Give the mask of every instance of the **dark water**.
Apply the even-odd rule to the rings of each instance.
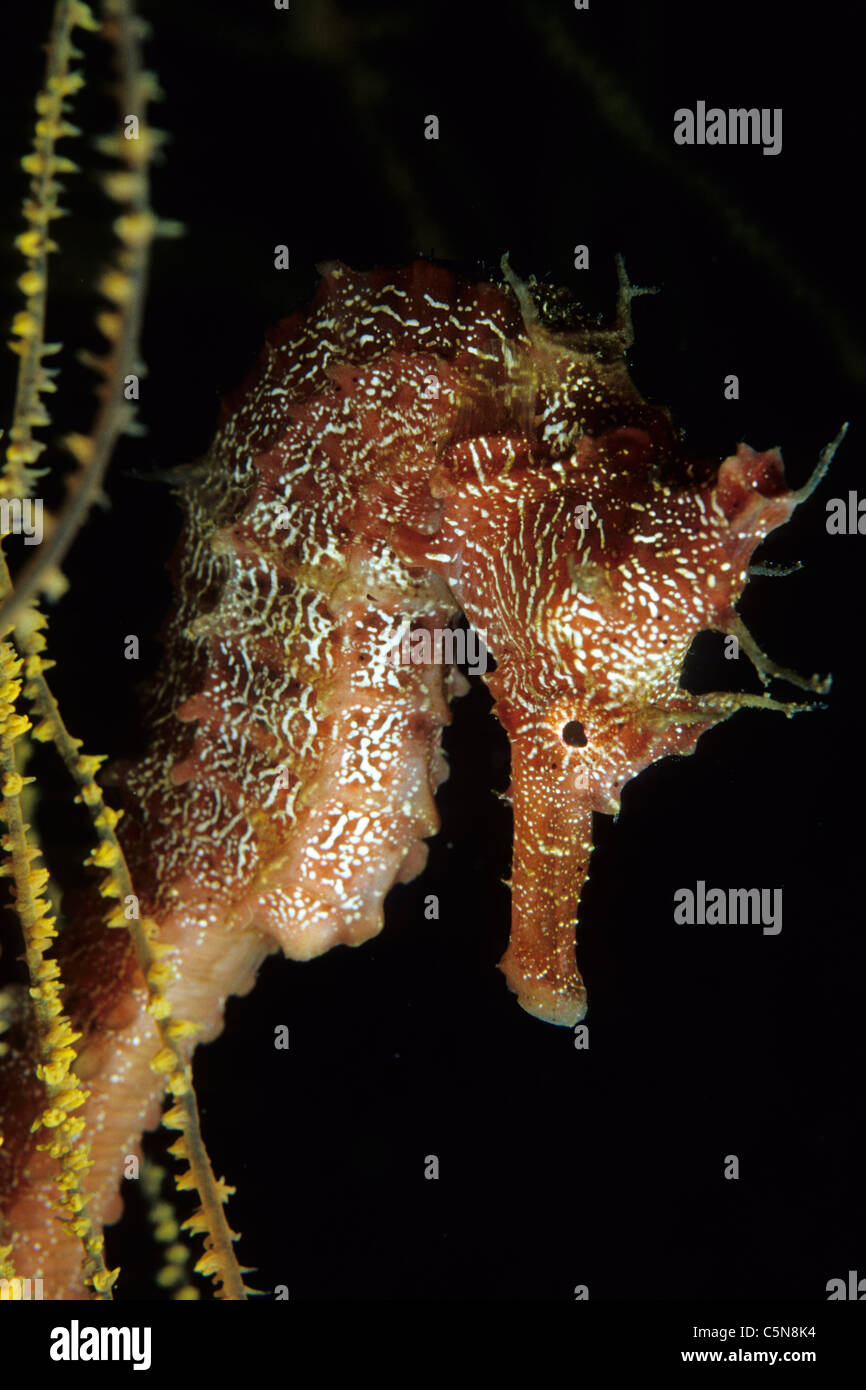
[[[475,276],[492,275],[504,250],[517,270],[567,285],[598,315],[612,310],[617,250],[636,281],[662,290],[637,304],[633,376],[646,396],[667,403],[695,452],[721,459],[739,441],[781,448],[795,486],[845,418],[852,431],[821,490],[757,557],[805,566],[789,579],[755,579],[741,607],[747,623],[778,662],[835,676],[826,711],[794,720],[748,711],[703,738],[693,759],[659,764],[627,788],[618,824],[604,819],[583,908],[578,957],[590,992],[590,1050],[520,1012],[495,968],[508,936],[509,813],[489,792],[507,785],[507,744],[481,687],[458,706],[447,739],[453,774],[438,798],[444,824],[423,879],[392,892],[384,935],[356,952],[342,949],[306,966],[270,960],[253,996],[229,1004],[226,1033],[196,1057],[203,1121],[215,1168],[239,1187],[230,1211],[259,1288],[287,1284],[294,1298],[527,1297],[569,1300],[580,1283],[596,1298],[823,1298],[827,1281],[866,1261],[858,1193],[862,1073],[862,580],[866,537],[826,535],[825,501],[861,484],[866,368],[858,206],[861,135],[858,35],[843,6],[795,14],[785,5],[593,4],[587,14],[559,5],[293,5],[291,11],[198,1],[144,6],[155,30],[150,56],[168,97],[155,114],[172,139],[153,181],[157,211],[187,224],[187,238],[158,246],[145,330],[144,440],[124,443],[109,480],[111,510],[94,515],[67,567],[73,585],[52,623],[56,687],[69,724],[93,752],[135,753],[138,678],[155,668],[177,517],[167,488],[131,476],[193,459],[209,444],[220,396],[247,371],[268,326],[308,298],[322,258],[364,267],[431,255]],[[71,190],[50,335],[66,342],[69,376],[55,416],[62,433],[89,411],[88,377],[71,363],[75,344],[99,342],[88,327],[94,274],[108,225],[101,197],[84,177]],[[18,176],[48,7],[4,18],[2,290],[6,321],[13,310]],[[783,108],[783,152],[673,145],[673,111],[696,104]],[[672,894],[696,883],[784,888],[784,928],[675,926]],[[136,1207],[109,1239],[129,1297],[153,1297],[142,1214]],[[44,810],[59,866],[69,869],[85,853],[86,830],[63,812],[61,779]],[[703,639],[688,666],[692,689],[730,687],[720,640]],[[89,132],[106,127],[111,107],[96,85],[79,113]],[[140,671],[121,658],[125,634],[142,635]],[[289,244],[291,270],[273,270],[275,244]],[[590,246],[590,271],[573,270],[573,247]],[[740,400],[723,400],[725,374],[739,375]],[[287,1054],[271,1045],[278,1023],[292,1031]],[[439,895],[440,921],[424,920],[425,895]],[[425,1155],[439,1157],[440,1180],[424,1181]],[[424,140],[424,117],[439,116],[440,140]],[[722,1176],[730,1154],[740,1157],[739,1181]],[[740,662],[740,688],[759,688]]]

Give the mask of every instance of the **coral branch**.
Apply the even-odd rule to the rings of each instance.
[[[30,227],[14,243],[26,258],[27,267],[17,283],[25,296],[25,306],[15,317],[11,330],[18,340],[9,345],[20,358],[13,417],[0,491],[5,497],[26,496],[42,472],[31,467],[46,446],[33,437],[33,430],[51,423],[39,396],[54,391],[53,372],[42,365],[41,358],[57,350],[58,345],[44,343],[49,254],[59,249],[49,236],[50,223],[63,215],[57,201],[62,189],[55,175],[78,170],[76,164],[55,153],[57,139],[81,133],[66,120],[68,97],[80,90],[84,82],[81,72],[69,70],[73,58],[80,56],[70,40],[75,25],[91,31],[99,27],[88,7],[77,0],[58,0],[49,44],[46,77],[36,103],[38,116],[32,153],[21,159],[22,166],[31,176],[30,198],[24,205],[24,215]]]
[[[159,94],[155,77],[143,68],[140,46],[142,25],[127,0],[105,0],[106,32],[116,45],[120,75],[118,96],[121,113],[135,112],[139,121],[138,138],[110,137],[102,147],[121,158],[127,167],[122,173],[106,176],[104,186],[110,197],[122,205],[123,211],[113,224],[120,243],[116,264],[104,275],[99,288],[114,308],[99,315],[98,326],[111,347],[105,357],[88,359],[101,377],[97,390],[99,409],[90,435],[68,435],[64,442],[80,466],[67,482],[68,498],[60,516],[54,520],[38,553],[18,574],[14,591],[0,603],[0,630],[6,632],[14,625],[26,601],[50,583],[94,502],[100,497],[104,475],[117,439],[133,422],[133,409],[123,396],[123,384],[128,375],[141,371],[138,346],[146,287],[150,248],[154,235],[176,232],[175,224],[159,223],[150,206],[148,168],[160,136],[144,123],[148,103]]]
[[[109,1298],[119,1270],[109,1271],[105,1263],[101,1229],[90,1216],[88,1195],[81,1180],[90,1166],[88,1145],[81,1138],[84,1122],[70,1113],[84,1104],[88,1094],[71,1071],[76,1055],[74,1044],[80,1037],[62,1010],[59,965],[44,954],[56,934],[55,919],[48,915],[48,903],[39,895],[48,882],[48,870],[32,867],[40,852],[30,846],[19,800],[24,781],[15,767],[14,741],[30,727],[30,720],[14,711],[22,683],[18,679],[22,664],[6,642],[0,645],[0,764],[3,774],[0,814],[10,830],[2,843],[9,856],[3,871],[13,875],[15,908],[21,922],[40,1059],[35,1073],[44,1087],[46,1103],[32,1129],[44,1127],[54,1133],[51,1142],[38,1146],[60,1163],[54,1180],[59,1188],[58,1207],[69,1230],[84,1246],[83,1274],[98,1299]]]

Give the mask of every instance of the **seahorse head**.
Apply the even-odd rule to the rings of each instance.
[[[511,799],[514,815],[511,938],[501,967],[524,1008],[540,1018],[571,1026],[585,1015],[585,993],[574,959],[574,921],[592,847],[592,814],[618,812],[622,789],[633,776],[662,756],[692,753],[700,734],[756,697],[725,695],[697,698],[679,686],[684,660],[697,633],[714,628],[740,639],[762,674],[786,674],[763,657],[736,614],[752,554],[771,529],[784,523],[810,488],[791,492],[777,449],[759,453],[743,444],[719,466],[685,459],[664,411],[646,405],[632,392],[626,424],[606,424],[612,394],[620,399],[620,378],[589,367],[591,343],[560,345],[547,333],[532,431],[525,430],[525,408],[511,428],[461,441],[452,448],[434,486],[444,509],[427,561],[445,577],[470,622],[484,630],[497,667],[486,679],[511,745]]]

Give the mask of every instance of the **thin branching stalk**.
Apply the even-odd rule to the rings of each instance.
[[[118,898],[122,904],[107,916],[106,925],[129,930],[148,992],[148,1010],[158,1031],[161,1048],[150,1064],[155,1072],[166,1075],[167,1089],[177,1100],[164,1117],[164,1124],[182,1133],[169,1152],[188,1161],[189,1171],[178,1176],[180,1189],[196,1188],[202,1206],[186,1227],[204,1235],[208,1250],[195,1266],[197,1272],[213,1276],[221,1287],[220,1297],[233,1300],[245,1300],[247,1292],[232,1246],[237,1237],[227,1223],[223,1204],[235,1190],[215,1178],[203,1140],[188,1054],[188,1041],[198,1030],[198,1025],[173,1017],[166,989],[175,976],[170,962],[164,959],[171,950],[158,942],[158,926],[151,918],[140,918],[131,875],[115,829],[121,814],[105,804],[101,790],[93,778],[104,758],[94,755],[81,755],[81,743],[69,734],[42,672],[38,652],[28,658],[26,692],[40,718],[33,737],[54,743],[79,787],[79,798],[91,811],[99,842],[88,862],[108,872],[100,890],[104,896]]]
[[[64,444],[80,466],[67,481],[68,496],[60,514],[46,526],[46,536],[39,550],[17,575],[14,590],[0,602],[0,634],[12,629],[27,602],[42,589],[57,584],[57,570],[93,504],[100,498],[106,470],[119,435],[133,424],[133,408],[122,392],[127,378],[140,374],[139,339],[146,291],[150,248],[156,234],[171,235],[179,231],[175,223],[159,223],[150,206],[149,167],[161,134],[146,125],[147,105],[160,94],[154,75],[144,69],[140,47],[145,25],[134,13],[131,0],[104,0],[105,30],[116,49],[119,72],[118,96],[121,116],[136,115],[139,129],[112,136],[99,143],[102,150],[121,159],[126,168],[103,179],[105,190],[123,209],[113,226],[119,242],[116,264],[105,273],[98,288],[115,307],[98,315],[97,325],[110,346],[105,356],[87,358],[101,378],[97,388],[98,410],[91,434],[66,436]]]
[[[0,549],[0,620],[24,653],[26,693],[40,719],[31,737],[55,744],[93,817],[98,843],[87,863],[106,871],[100,893],[124,902],[109,914],[105,925],[129,930],[148,995],[148,1007],[162,1046],[150,1064],[176,1098],[163,1123],[181,1133],[170,1151],[190,1166],[175,1179],[180,1190],[197,1189],[201,1205],[183,1227],[204,1236],[206,1251],[194,1268],[215,1280],[218,1297],[243,1301],[247,1294],[223,1207],[234,1189],[214,1176],[202,1138],[189,1058],[197,1024],[173,1017],[166,989],[175,976],[153,919],[140,919],[131,876],[115,830],[121,814],[106,805],[94,777],[103,758],[81,753],[81,742],[69,734],[44,674],[54,664],[44,659],[46,619],[34,602],[39,590],[56,585],[59,564],[99,491],[118,434],[131,426],[133,410],[121,393],[128,376],[140,371],[138,348],[150,246],[155,234],[175,234],[177,225],[158,222],[150,207],[148,169],[160,136],[144,123],[147,103],[159,94],[155,77],[142,67],[140,44],[145,28],[128,0],[104,0],[105,30],[118,55],[120,113],[138,118],[132,139],[114,135],[101,143],[102,151],[120,157],[126,168],[103,179],[107,194],[124,207],[114,226],[120,245],[116,264],[105,273],[98,288],[114,308],[99,315],[98,326],[111,347],[102,359],[88,359],[99,375],[97,415],[91,435],[67,437],[66,444],[79,463],[62,515],[53,523],[37,560],[24,567],[13,590],[6,561]],[[49,881],[48,871],[32,866],[39,853],[29,839],[19,797],[27,781],[16,769],[14,742],[33,727],[17,709],[22,661],[8,641],[0,644],[0,812],[10,831],[2,842],[10,857],[4,870],[13,877],[15,906],[22,923],[40,1058],[37,1071],[48,1101],[35,1126],[54,1130],[55,1139],[45,1147],[59,1162],[60,1204],[70,1230],[82,1240],[85,1250],[84,1275],[98,1298],[109,1298],[118,1272],[105,1267],[101,1231],[91,1219],[81,1177],[90,1165],[82,1134],[86,1121],[68,1112],[81,1106],[89,1095],[72,1073],[78,1036],[62,1012],[60,966],[44,955],[57,931],[41,893]],[[77,131],[65,120],[66,98],[84,84],[81,75],[70,71],[72,26],[97,27],[87,7],[75,0],[58,0],[34,152],[23,163],[33,179],[25,214],[31,226],[17,243],[29,262],[21,281],[26,307],[15,319],[13,348],[20,357],[16,406],[0,496],[26,493],[40,472],[31,468],[43,448],[31,431],[50,422],[38,396],[55,388],[40,360],[55,348],[44,341],[48,254],[57,248],[47,235],[50,221],[61,215],[55,174],[76,168],[54,154],[54,141]],[[11,1246],[0,1246],[0,1276],[12,1277]]]

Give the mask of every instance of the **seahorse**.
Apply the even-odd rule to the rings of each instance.
[[[767,683],[776,676],[815,693],[829,684],[782,669],[761,653],[736,612],[755,547],[815,489],[833,454],[830,446],[803,488],[788,488],[780,453],[741,445],[721,462],[689,459],[667,411],[644,401],[627,372],[633,288],[620,261],[616,323],[601,330],[562,310],[562,292],[519,279],[504,257],[500,283],[477,283],[428,262],[362,272],[328,261],[312,304],[275,326],[247,382],[227,400],[213,447],[175,483],[186,521],[172,565],[176,599],[164,633],[164,658],[149,700],[149,746],[140,762],[114,770],[123,845],[143,917],[157,924],[172,1013],[186,1022],[185,1051],[219,1032],[226,996],[248,990],[268,952],[303,961],[341,944],[358,945],[381,931],[388,889],[421,873],[438,820],[434,794],[448,774],[441,734],[466,683],[452,661],[400,661],[401,633],[422,652],[443,650],[461,617],[483,638],[496,666],[484,676],[510,741],[514,829],[511,938],[501,969],[520,1006],[540,1019],[572,1028],[586,1015],[586,992],[575,960],[575,915],[591,859],[593,813],[615,814],[627,781],[662,756],[691,753],[702,733],[746,706],[791,713],[808,707],[740,693],[692,695],[679,682],[694,635],[709,628],[736,638]],[[82,1111],[91,1143],[92,1215],[104,1223],[118,1218],[120,1165],[159,1116],[166,1076],[144,982],[125,932],[105,932],[99,912],[85,909],[59,940],[68,1011],[82,1037],[76,1070],[91,1092]],[[81,1297],[80,1248],[52,1215],[49,1162],[27,1133],[41,1097],[24,1058],[13,1076],[1,1116],[8,1152],[0,1194],[19,1272],[43,1278],[52,1298]]]

